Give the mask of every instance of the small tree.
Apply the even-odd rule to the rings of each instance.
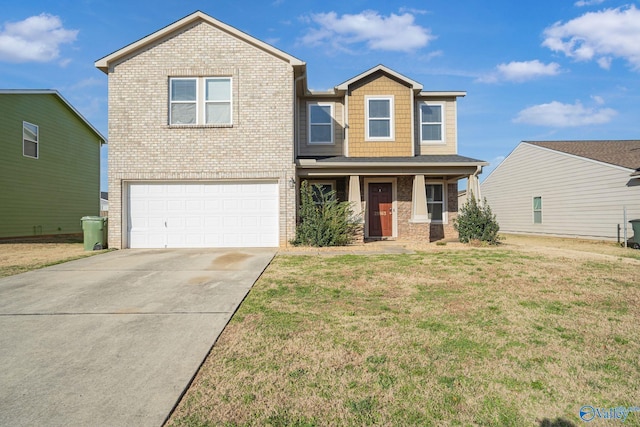
[[[481,207],[477,202],[472,192],[470,192],[468,200],[462,207],[458,216],[454,221],[454,227],[459,234],[459,238],[460,242],[467,243],[473,240],[477,240],[491,244],[499,244],[499,238],[498,233],[499,229],[499,225],[485,198]]]
[[[296,228],[296,238],[290,242],[294,245],[304,245],[320,247],[325,246],[339,246],[348,244],[352,242],[360,227],[360,222],[354,216],[349,202],[338,202],[334,190],[327,192],[323,192],[321,187],[316,185],[315,189],[304,180],[300,189],[299,223]]]

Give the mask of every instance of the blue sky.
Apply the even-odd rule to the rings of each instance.
[[[0,88],[56,89],[107,137],[107,76],[95,68],[94,61],[187,15],[197,9],[306,61],[310,89],[326,90],[380,63],[423,84],[425,90],[465,90],[468,95],[458,101],[459,154],[490,161],[482,179],[523,140],[608,139],[640,139],[640,1],[596,0],[539,0],[535,2],[496,0],[485,2],[474,0],[338,1],[272,0],[263,1],[128,0],[33,0],[4,4],[0,17]],[[106,190],[106,159],[108,149],[103,149],[101,187]]]

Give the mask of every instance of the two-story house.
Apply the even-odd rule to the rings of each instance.
[[[486,162],[457,155],[457,100],[464,92],[424,91],[421,84],[381,65],[359,75],[326,92],[309,92],[304,62],[203,13],[198,11],[97,61],[96,66],[109,76],[109,194],[109,247],[201,247],[284,246],[294,237],[299,186],[303,179],[336,190],[339,198],[350,201],[355,211],[362,214],[365,239],[433,240],[454,235],[452,221],[457,211],[457,181],[479,173]]]
[[[89,122],[57,90],[9,89],[0,89],[0,238],[47,237],[65,235],[76,235],[82,233],[81,217],[99,214],[100,180],[100,146],[107,142],[105,137]]]

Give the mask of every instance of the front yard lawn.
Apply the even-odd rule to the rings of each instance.
[[[302,426],[323,425],[480,425],[497,426],[582,425],[578,412],[584,404],[599,408],[640,406],[640,335],[637,328],[640,317],[640,265],[636,260],[569,257],[527,252],[514,248],[446,248],[404,255],[278,256],[258,281],[222,335],[168,423],[173,426],[242,425]],[[624,425],[640,425],[640,413],[630,413]]]

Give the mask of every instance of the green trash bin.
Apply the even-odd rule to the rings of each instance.
[[[84,238],[84,251],[101,250],[107,247],[107,218],[98,216],[86,216],[81,218]]]
[[[640,249],[640,219],[636,219],[628,221],[632,224],[632,226],[634,233],[633,241],[634,241],[632,247],[636,249]]]

